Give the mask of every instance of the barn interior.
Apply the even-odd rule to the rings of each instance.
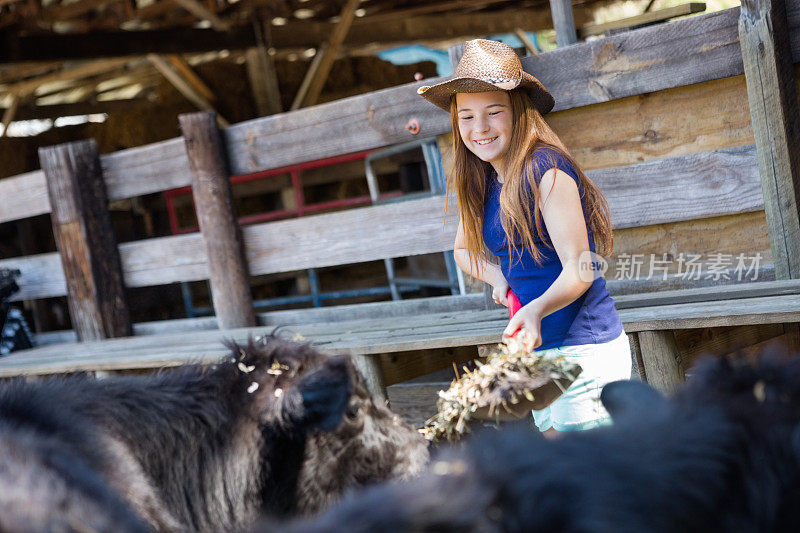
[[[0,101],[3,131],[0,140],[0,179],[39,169],[37,148],[85,138],[95,138],[101,154],[179,137],[178,115],[198,109],[215,110],[221,126],[449,73],[447,47],[473,37],[503,37],[525,55],[556,47],[550,6],[545,0],[523,1],[492,0],[431,2],[371,0],[349,1],[79,0],[71,1],[5,0],[0,4]],[[293,187],[291,171],[262,178],[242,179],[233,185],[239,215],[253,221],[296,216],[369,202],[363,159],[344,162],[329,161],[315,169],[303,169],[301,187]],[[383,263],[321,270],[313,281],[307,273],[253,280],[256,300],[269,307],[308,305],[311,284],[318,284],[330,302],[349,303],[387,298],[386,292],[368,290],[387,285]],[[197,227],[190,197],[185,190],[113,202],[111,208],[114,229],[120,242],[187,232]],[[709,7],[698,3],[672,5],[658,0],[643,2],[573,1],[572,12],[579,39],[699,13]],[[146,288],[131,296],[133,320],[195,316],[211,311],[206,283],[197,282],[167,290]],[[426,186],[422,150],[412,149],[374,160],[381,190],[415,192]],[[56,250],[47,216],[0,225],[4,258]],[[69,315],[62,297],[31,308],[36,331],[70,329]],[[422,256],[398,264],[398,274],[410,278],[447,276],[440,258]],[[444,294],[449,288],[434,284],[407,288],[408,296]],[[317,207],[297,210],[298,202]]]
[[[507,41],[524,57],[561,47],[555,27],[564,16],[551,8],[558,3],[541,0],[420,1],[416,0],[114,0],[0,0],[0,104],[2,119],[0,179],[40,169],[39,148],[82,139],[95,139],[101,155],[181,137],[178,116],[198,110],[215,110],[219,127],[339,100],[449,73],[448,48],[469,38],[486,37]],[[373,204],[367,170],[373,171],[381,199],[426,193],[438,186],[423,144],[402,149],[350,154],[232,178],[236,211],[243,225],[325,213]],[[450,294],[455,289],[481,293],[481,285],[457,279],[440,252],[394,260],[391,275],[384,260],[251,277],[252,298],[258,310],[290,309],[392,300],[394,287],[403,299]],[[611,267],[626,253],[663,251],[658,239],[688,242],[701,251],[741,252],[744,241],[770,261],[770,249],[762,212],[645,229],[633,228],[624,233]],[[569,1],[576,43],[739,5],[735,0],[708,0],[704,3],[663,0],[625,1]],[[662,138],[658,125],[643,132],[645,157],[639,157],[627,132],[604,131],[600,111],[589,129],[576,126],[587,117],[566,111],[554,117],[553,125],[587,168],[633,163],[648,158],[690,152],[688,137]],[[109,209],[117,242],[129,242],[194,232],[198,225],[189,189],[183,188],[110,202]],[[208,281],[192,281],[160,286],[125,288],[132,322],[207,316],[213,311]],[[754,347],[785,332],[782,325],[770,324],[735,334],[723,328],[685,329],[675,335],[687,360],[711,349],[726,352],[742,345]],[[3,259],[57,251],[49,214],[0,224],[0,255]],[[743,79],[710,82],[702,95],[741,104],[741,121],[728,123],[726,132],[707,133],[708,148],[752,143]],[[72,329],[66,296],[25,301],[25,311],[36,334]],[[439,349],[433,358],[424,350],[395,367],[391,355],[383,367],[387,384],[405,379],[404,366],[415,365],[415,373],[439,369],[442,362],[473,359],[474,346]],[[627,116],[667,115],[661,107],[680,105],[684,89],[676,88],[667,97],[613,102],[603,109],[622,124]],[[730,246],[688,236],[705,231],[738,235]],[[691,96],[693,110],[702,108],[702,98]],[[405,280],[397,290],[390,276]],[[441,137],[438,147],[443,153],[448,139]]]

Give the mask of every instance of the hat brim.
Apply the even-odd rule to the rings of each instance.
[[[550,112],[555,104],[553,97],[536,78],[523,71],[522,75],[519,80],[514,80],[506,82],[491,83],[478,78],[468,77],[458,77],[430,86],[422,86],[417,90],[418,94],[433,104],[449,113],[451,99],[454,94],[461,93],[475,93],[502,90],[507,91],[518,88],[526,90],[529,94],[538,111],[543,115]]]

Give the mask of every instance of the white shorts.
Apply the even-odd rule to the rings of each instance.
[[[631,354],[627,335],[623,332],[619,337],[606,343],[567,346],[549,349],[538,353],[545,357],[564,357],[568,362],[579,364],[583,371],[562,396],[545,409],[533,411],[533,419],[539,430],[543,432],[551,428],[561,431],[578,431],[609,423],[610,417],[600,401],[600,394],[603,386],[613,381],[631,379]]]

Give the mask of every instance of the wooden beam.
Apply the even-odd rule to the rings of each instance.
[[[197,215],[208,263],[213,305],[220,329],[255,326],[255,317],[241,234],[234,208],[230,182],[220,135],[212,112],[179,115],[179,121],[189,158],[192,174],[192,189]]]
[[[274,58],[270,53],[268,47],[272,42],[272,31],[268,22],[258,20],[253,24],[257,42],[257,46],[246,49],[245,54],[245,59],[248,77],[258,112],[261,117],[282,112],[282,104]]]
[[[111,69],[117,68],[126,64],[131,59],[123,58],[108,59],[89,62],[73,67],[62,69],[58,71],[31,79],[10,84],[4,87],[2,91],[7,94],[14,93],[22,96],[26,96],[33,93],[39,86],[48,83],[78,79],[101,74]]]
[[[727,214],[757,211],[764,207],[758,183],[754,147],[750,145],[712,151],[671,158],[657,159],[629,166],[594,170],[586,172],[609,199],[615,229],[713,217]],[[645,176],[651,186],[649,199],[634,181]],[[693,188],[692,182],[698,185],[700,180],[704,184],[692,190],[690,202],[684,202],[689,188]]]
[[[578,30],[578,35],[582,40],[589,36],[600,35],[607,31],[624,28],[631,28],[647,24],[669,20],[681,16],[685,16],[705,11],[707,5],[703,2],[691,2],[655,11],[646,11],[645,13],[631,17],[624,18],[601,24],[590,24],[582,26]]]
[[[214,93],[196,73],[180,54],[170,54],[163,56],[167,61],[184,80],[200,95],[211,103],[216,102],[216,97]]]
[[[138,60],[122,66],[114,68],[97,75],[56,83],[52,83],[41,86],[35,91],[37,104],[42,104],[53,101],[51,98],[45,99],[46,96],[56,97],[60,94],[68,95],[77,89],[86,90],[90,93],[96,92],[97,86],[103,83],[113,86],[104,88],[103,93],[113,87],[118,87],[132,83],[136,80],[146,78],[153,75],[161,77],[153,68],[149,61],[144,60],[142,65],[138,66],[132,65],[139,62]],[[106,83],[113,80],[113,83]]]
[[[530,39],[525,31],[518,28],[514,30],[515,35],[521,40],[527,51],[528,55],[534,56],[540,54],[534,43]]]
[[[198,19],[208,21],[216,31],[224,31],[230,30],[230,24],[221,19],[207,7],[196,0],[170,0],[179,5],[197,17]]]
[[[81,0],[64,5],[59,4],[47,7],[42,14],[43,18],[52,22],[55,21],[65,20],[79,17],[89,12],[103,7],[117,0]]]
[[[108,210],[104,183],[95,141],[89,140],[38,149],[41,165],[47,177],[48,191],[53,210],[51,214],[54,234],[66,277],[70,315],[79,339],[84,341],[131,335],[132,329],[124,293],[121,264]]]
[[[308,93],[311,83],[317,76],[323,58],[326,52],[327,44],[323,44],[318,48],[314,57],[303,79],[296,95],[290,107],[290,111],[294,111],[300,108]]]
[[[131,99],[92,102],[88,101],[66,104],[32,105],[21,105],[17,110],[16,114],[17,120],[56,118],[66,116],[85,115],[97,113],[105,113],[112,114],[123,111],[127,111],[142,107],[153,107],[153,103],[145,98],[135,98]]]
[[[282,109],[280,94],[274,59],[263,44],[256,47],[248,48],[245,52],[245,59],[248,77],[256,106],[259,116],[265,116],[280,113]]]
[[[800,118],[790,45],[790,33],[784,0],[743,0],[739,22],[739,33],[753,127],[773,258],[777,278],[800,278],[800,150]]]
[[[195,89],[193,85],[184,78],[182,74],[173,69],[169,62],[163,57],[157,54],[148,54],[148,58],[156,69],[185,97],[197,107],[202,110],[214,112],[219,125],[224,128],[229,126],[229,122],[216,111],[211,103],[201,94]]]
[[[645,294],[618,295],[614,297],[617,310],[641,307],[655,307],[671,305],[710,302],[725,300],[755,298],[770,296],[792,295],[800,293],[800,280],[776,280],[772,281],[760,281],[756,283],[741,283],[725,286],[695,287],[691,289],[668,290]]]
[[[151,19],[159,18],[178,8],[177,4],[169,0],[156,0],[151,3],[143,7],[136,8],[130,18],[132,20],[148,21]]]
[[[67,60],[135,55],[204,52],[224,49],[242,50],[259,44],[249,25],[233,26],[227,31],[185,28],[133,31],[97,31],[81,34],[44,35],[32,34],[24,35],[10,31],[0,32],[0,63],[27,61]],[[349,49],[367,46],[377,42],[387,45],[425,41],[438,41],[510,32],[517,28],[534,31],[550,28],[552,23],[548,13],[540,9],[515,9],[480,13],[417,16],[399,21],[390,19],[370,24],[354,23],[342,44]],[[272,47],[279,49],[307,49],[329,40],[337,24],[325,22],[298,22],[271,27]],[[576,6],[574,12],[578,25],[592,21],[590,8]]]
[[[517,28],[533,31],[552,28],[552,21],[546,10],[516,8],[496,11],[463,13],[450,13],[445,16],[439,15],[424,15],[405,18],[400,21],[392,19],[370,23],[367,17],[354,21],[344,42],[344,46],[350,47],[366,45],[377,42],[385,44],[425,41],[441,41],[459,38],[510,32]],[[306,22],[273,27],[273,45],[277,48],[305,48],[327,41],[334,31],[333,24],[320,22]],[[592,11],[588,7],[576,7],[574,13],[579,25],[592,21]]]
[[[301,105],[308,106],[315,104],[318,99],[335,60],[340,50],[355,17],[355,10],[359,4],[359,0],[347,0],[340,13],[338,22],[334,28],[329,39],[327,41],[327,45],[317,52],[322,54],[321,60]]]
[[[0,137],[7,137],[8,129],[11,123],[14,119],[19,105],[20,97],[15,94],[11,94],[11,102],[8,108],[4,111],[2,119],[2,124],[3,130],[0,134]]]
[[[11,65],[4,65],[0,66],[0,84],[12,83],[18,81],[34,76],[39,76],[50,73],[56,69],[62,67],[62,62],[57,62],[37,63],[19,63]]]
[[[354,25],[369,25],[381,21],[391,20],[396,21],[416,16],[447,11],[457,11],[465,8],[473,12],[497,3],[507,2],[507,0],[472,0],[467,4],[462,0],[453,0],[437,3],[427,3],[422,5],[404,9],[395,9],[383,10],[375,14],[368,14],[355,20]],[[448,15],[455,13],[448,13]]]
[[[550,0],[550,5],[553,22],[553,27],[555,28],[557,45],[560,49],[578,42],[572,8],[572,0]]]

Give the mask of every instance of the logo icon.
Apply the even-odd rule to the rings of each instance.
[[[600,255],[590,251],[586,251],[581,253],[578,259],[579,277],[582,281],[591,282],[598,278],[603,277],[609,266],[607,260]]]

